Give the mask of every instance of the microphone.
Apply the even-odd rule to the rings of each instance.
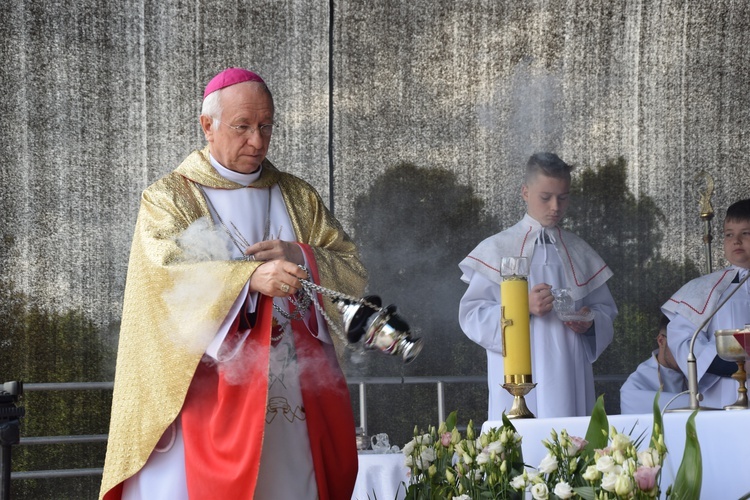
[[[703,329],[733,295],[737,292],[750,276],[750,272],[748,272],[745,277],[741,279],[737,287],[733,290],[728,295],[703,322],[696,330],[692,336],[687,360],[688,364],[688,371],[687,375],[688,381],[688,390],[690,398],[689,410],[701,410],[699,402],[702,398],[698,391],[697,361],[694,352],[695,343],[698,335]]]

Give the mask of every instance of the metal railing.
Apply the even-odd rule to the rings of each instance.
[[[434,384],[436,389],[438,421],[444,421],[445,417],[444,399],[445,393],[445,384],[460,383],[486,383],[486,376],[405,377],[347,377],[348,386],[357,386],[359,399],[359,425],[366,433],[367,429],[367,404],[366,399],[367,385],[387,385]],[[84,382],[80,383],[28,383],[23,386],[24,392],[62,391],[103,390],[113,390],[113,382]],[[18,446],[49,445],[79,443],[107,442],[107,434],[96,434],[94,435],[22,437]],[[102,468],[88,468],[84,469],[71,469],[11,472],[11,480],[90,476],[102,474]]]
[[[481,376],[432,376],[410,377],[347,377],[347,385],[358,387],[359,411],[359,422],[363,432],[367,435],[367,385],[397,385],[434,384],[436,388],[437,410],[437,422],[445,422],[445,384],[476,383],[486,384],[486,375]],[[113,382],[83,382],[81,383],[30,383],[23,386],[24,392],[100,390],[113,390]],[[11,472],[11,480],[93,476],[102,474],[102,468],[85,468],[81,469],[70,469]],[[106,442],[107,434],[96,434],[92,435],[21,437],[19,446]],[[621,375],[596,375],[594,381],[603,382],[609,382],[624,381],[627,376]]]

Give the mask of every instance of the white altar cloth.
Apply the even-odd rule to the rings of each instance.
[[[402,483],[408,483],[408,476],[409,470],[405,464],[405,456],[401,453],[366,453],[360,452],[358,456],[359,460],[359,469],[352,498],[354,500],[402,500],[405,496],[405,489]]]
[[[750,410],[714,411],[701,411],[695,419],[696,429],[701,451],[703,471],[701,497],[707,499],[737,499],[750,492]],[[560,431],[565,428],[571,436],[585,437],[590,417],[570,417],[547,419],[515,419],[511,422],[522,437],[523,458],[527,465],[537,467],[548,451],[541,443],[543,439],[549,439],[551,430]],[[673,481],[681,462],[686,438],[686,422],[691,412],[671,412],[663,416],[665,440],[668,452],[662,471],[661,488],[663,494]],[[645,430],[643,448],[647,447],[651,434],[653,414],[608,416],[609,424],[617,430],[636,438]],[[483,432],[490,428],[503,426],[501,421],[487,421],[482,426]]]

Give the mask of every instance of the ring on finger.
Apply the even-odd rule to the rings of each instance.
[[[282,283],[280,287],[280,290],[284,293],[288,293],[290,289],[290,287],[288,284],[284,283]]]

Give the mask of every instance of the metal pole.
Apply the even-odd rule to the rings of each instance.
[[[445,421],[444,398],[444,389],[442,381],[438,381],[437,384],[438,413],[438,422],[441,423]]]
[[[694,179],[695,181],[700,177],[705,177],[706,181],[706,190],[702,194],[699,190],[700,217],[704,222],[704,231],[703,236],[705,263],[705,273],[709,275],[712,271],[712,265],[711,244],[712,240],[711,229],[711,221],[714,216],[714,211],[711,203],[711,199],[714,188],[714,179],[707,173],[701,170]]]
[[[362,432],[366,435],[368,434],[367,429],[367,419],[366,396],[366,385],[363,381],[359,385],[359,399],[360,421],[360,427],[362,428]]]

